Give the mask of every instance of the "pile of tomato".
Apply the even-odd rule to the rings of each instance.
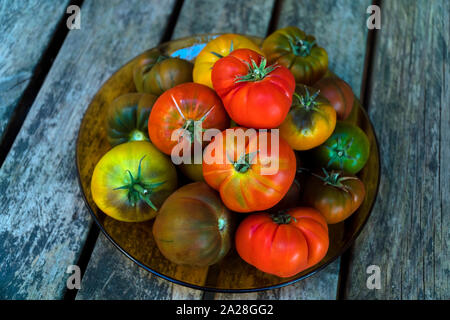
[[[328,225],[343,221],[356,211],[365,197],[365,185],[356,175],[365,165],[369,156],[369,140],[361,129],[345,120],[351,112],[355,97],[347,82],[328,72],[328,53],[317,44],[315,38],[293,26],[276,31],[267,37],[260,48],[252,40],[237,34],[222,35],[209,41],[193,62],[165,55],[154,49],[141,56],[134,68],[135,92],[117,97],[108,107],[105,127],[111,148],[96,165],[91,182],[92,197],[101,211],[115,219],[126,222],[147,222],[153,219],[153,233],[157,246],[165,257],[174,263],[198,266],[212,265],[224,258],[233,245],[241,258],[261,271],[283,277],[290,277],[320,262],[326,254],[329,246]],[[241,139],[227,139],[228,134],[244,133],[251,129],[255,132]],[[256,141],[264,135],[267,139],[267,152],[261,152]],[[268,174],[264,170],[276,162],[277,170]],[[174,161],[173,154],[182,155],[182,161]],[[213,136],[206,137],[208,129],[215,129]],[[206,155],[223,161],[206,161]],[[191,180],[180,187],[179,180]]]

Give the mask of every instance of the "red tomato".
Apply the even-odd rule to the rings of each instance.
[[[215,128],[221,130],[229,127],[230,120],[226,112],[220,99],[213,90],[204,85],[195,83],[185,83],[176,86],[164,92],[157,100],[153,106],[148,123],[148,129],[150,138],[153,144],[161,151],[169,155],[171,154],[172,148],[181,141],[172,140],[172,135],[175,130],[182,128],[187,129],[188,135],[181,137],[184,143],[192,144],[197,139],[201,144],[201,137],[194,137],[194,121],[202,120],[202,129]]]
[[[290,108],[295,87],[295,79],[291,72],[285,67],[278,64],[267,66],[267,60],[261,55],[256,52],[249,49],[239,49],[234,51],[229,55],[217,61],[214,65],[211,76],[214,88],[221,98],[228,113],[233,120],[242,126],[254,128],[276,128],[283,122]]]
[[[215,136],[213,141],[205,148],[203,162],[203,175],[206,182],[213,188],[219,191],[222,200],[229,209],[238,212],[244,212],[261,211],[271,208],[283,198],[289,189],[294,179],[296,172],[296,159],[293,150],[282,138],[267,131],[267,139],[262,139],[262,134],[253,129],[238,128],[228,129]],[[254,132],[245,139],[236,139],[227,137],[227,131],[230,136]],[[267,147],[264,151],[260,144],[263,140],[267,141]],[[278,143],[278,153],[277,155],[274,143]],[[217,158],[213,162],[206,157]]]
[[[330,76],[322,78],[313,86],[321,91],[319,93],[329,100],[336,112],[339,120],[345,120],[350,114],[352,110],[354,102],[354,94],[349,84],[343,80],[335,76]]]
[[[283,277],[290,277],[320,262],[326,254],[329,246],[328,228],[325,219],[316,209],[305,207],[298,207],[290,210],[286,214],[276,215],[270,215],[266,213],[261,213],[250,215],[243,220],[236,231],[235,242],[237,251],[241,258],[261,271]]]

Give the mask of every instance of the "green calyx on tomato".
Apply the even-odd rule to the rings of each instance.
[[[309,56],[311,53],[311,49],[316,45],[316,41],[314,39],[311,43],[305,40],[298,39],[296,43],[294,43],[290,38],[289,40],[289,44],[291,47],[293,54],[297,56],[304,57]]]
[[[250,168],[255,155],[259,152],[257,151],[241,155],[239,159],[235,162],[234,162],[230,159],[229,158],[230,161],[233,165],[235,170],[240,173],[244,173],[248,171]]]
[[[294,92],[293,96],[295,97],[294,101],[293,106],[300,106],[304,107],[307,111],[314,110],[318,110],[314,108],[317,104],[316,99],[318,96],[320,92],[320,90],[317,91],[311,96],[306,86],[304,86],[306,92],[305,95],[299,95],[298,93]]]
[[[336,144],[332,146],[325,146],[329,152],[330,156],[330,160],[327,164],[327,168],[337,163],[341,169],[344,165],[344,161],[349,160],[356,160],[356,158],[351,156],[349,153],[350,148],[351,148],[355,138],[351,138],[347,141],[343,139],[339,137],[338,136]]]
[[[280,213],[278,214],[271,214],[271,217],[274,222],[278,224],[290,224],[292,220],[296,222],[298,220],[292,216],[286,213]]]
[[[343,190],[344,191],[348,192],[348,188],[342,183],[348,180],[357,180],[357,178],[355,177],[347,176],[343,176],[343,173],[338,171],[338,172],[334,171],[328,172],[325,168],[321,168],[325,176],[321,176],[312,172],[311,174],[324,182],[324,184],[339,188]]]
[[[324,143],[313,150],[312,153],[316,162],[319,167],[327,167],[327,169],[331,169],[342,170],[348,173],[355,174],[361,170],[365,165],[369,157],[370,151],[370,143],[367,136],[362,129],[352,123],[338,121],[335,129],[333,133]]]
[[[251,66],[247,61],[248,68],[249,70],[247,74],[243,76],[237,76],[235,82],[236,83],[250,81],[259,81],[263,79],[277,67],[273,65],[267,66],[267,60],[264,58],[262,58],[259,67],[253,59],[251,59]]]
[[[141,165],[142,161],[145,157],[145,156],[140,159],[136,178],[134,178],[130,170],[126,170],[129,175],[130,181],[126,184],[122,186],[112,189],[115,190],[128,190],[128,200],[131,205],[135,207],[137,203],[141,200],[147,203],[150,207],[156,211],[158,210],[155,206],[150,199],[150,194],[151,196],[153,190],[158,187],[164,184],[165,181],[160,182],[151,184],[147,184],[141,180]]]

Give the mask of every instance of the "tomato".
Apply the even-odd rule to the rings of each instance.
[[[315,88],[320,90],[320,94],[330,101],[331,104],[336,111],[338,120],[345,120],[350,114],[352,110],[354,102],[354,94],[349,84],[343,80],[333,75],[323,78],[313,85]]]
[[[324,169],[322,173],[314,173],[310,175],[306,182],[307,188],[304,189],[303,198],[304,202],[320,211],[325,218],[328,224],[334,224],[343,221],[356,211],[360,206],[364,199],[365,195],[365,188],[363,182],[353,175],[345,174],[342,172],[328,172]]]
[[[328,67],[328,56],[325,50],[317,45],[314,37],[307,34],[295,26],[290,26],[285,28],[277,30],[266,38],[263,43],[262,49],[267,58],[270,63],[278,63],[288,68],[293,74],[297,83],[309,85],[313,84],[325,75]]]
[[[279,202],[287,193],[294,179],[296,171],[296,159],[293,150],[281,137],[270,132],[266,132],[267,139],[259,132],[253,129],[238,128],[228,129],[215,136],[213,141],[205,148],[203,163],[203,175],[206,182],[212,187],[220,192],[221,199],[228,208],[237,212],[249,212],[269,209]],[[248,133],[247,139],[233,138],[233,135],[241,137]],[[261,147],[265,140],[268,148]],[[275,147],[278,142],[278,155]]]
[[[327,253],[329,245],[328,227],[324,218],[316,209],[304,207],[299,207],[289,210],[286,214],[276,215],[271,215],[264,213],[253,214],[243,219],[236,232],[235,241],[237,252],[243,260],[264,272],[276,275],[280,277],[290,277],[320,262]]]
[[[292,102],[292,98],[295,88],[295,82],[294,78],[287,68],[280,65],[266,65],[267,61],[263,56],[254,51],[247,49],[238,49],[216,62],[213,68],[211,76],[214,88],[222,100],[227,111],[231,118],[241,126],[255,128],[276,128],[282,123],[288,112]]]
[[[156,96],[150,94],[130,93],[118,97],[112,102],[108,109],[106,119],[106,124],[107,138],[110,144],[113,146],[130,141],[149,141],[148,132],[148,120],[150,112],[157,98]]]
[[[93,199],[99,209],[109,216],[117,220],[128,222],[141,222],[153,218],[164,201],[177,187],[177,179],[175,167],[168,158],[154,147],[149,141],[134,141],[117,145],[105,154],[96,165],[91,179],[91,190]]]
[[[337,121],[335,130],[329,139],[328,139],[320,146],[312,150],[312,154],[317,165],[321,167],[326,167],[332,169],[342,170],[349,173],[355,174],[361,170],[365,165],[368,159],[370,150],[370,143],[365,133],[357,126],[349,123]]]
[[[144,92],[153,94],[159,96],[165,91],[179,84],[188,82],[192,82],[192,78],[193,64],[189,61],[178,58],[173,58],[163,55],[157,51],[148,51],[137,63],[133,70],[133,76],[135,85],[138,92]]]
[[[294,93],[293,103],[289,112],[286,118],[280,127],[280,134],[289,144],[294,150],[308,150],[321,144],[329,138],[333,132],[336,124],[336,113],[329,101],[320,94],[317,90],[304,86],[297,86],[296,93]]]
[[[178,143],[191,144],[195,142],[201,143],[201,137],[195,134],[195,122],[200,120],[203,129],[215,128],[221,130],[229,127],[230,120],[224,108],[220,99],[213,90],[203,85],[195,83],[185,83],[168,90],[159,97],[153,107],[149,117],[148,126],[149,137],[158,149],[170,156],[172,150]],[[182,128],[186,130],[186,134],[180,137],[180,141],[172,140],[172,135],[174,131]]]
[[[171,195],[163,204],[153,226],[153,233],[157,246],[165,257],[171,261],[178,264],[198,266],[207,266],[216,263],[226,255],[231,246],[231,239],[232,217],[230,213],[221,202],[216,192],[203,182],[197,182],[183,186]]]
[[[195,59],[193,73],[193,80],[194,82],[203,84],[213,89],[211,78],[211,71],[215,63],[221,58],[230,54],[233,50],[241,48],[248,48],[262,54],[260,48],[251,40],[241,35],[235,34],[224,34],[210,41],[202,50]]]

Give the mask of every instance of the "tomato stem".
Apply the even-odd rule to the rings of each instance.
[[[347,176],[343,176],[342,177],[343,173],[339,171],[334,171],[328,172],[325,168],[321,168],[324,174],[324,176],[319,175],[314,173],[311,173],[312,175],[321,180],[326,184],[336,187],[346,192],[348,192],[347,188],[342,182],[349,180],[357,180],[357,178],[355,177]]]
[[[248,73],[245,75],[241,76],[237,76],[235,80],[236,83],[250,81],[259,81],[263,79],[270,73],[275,69],[279,66],[278,65],[274,65],[266,66],[267,62],[266,58],[262,58],[259,67],[253,59],[251,59],[251,64],[247,62],[246,63],[248,66]]]
[[[126,170],[130,178],[130,183],[124,185],[113,189],[114,190],[127,190],[128,201],[133,207],[136,206],[139,201],[143,201],[149,205],[153,210],[157,211],[158,209],[153,203],[150,198],[151,195],[154,189],[160,186],[166,182],[164,180],[163,182],[151,183],[149,184],[141,181],[141,171],[142,161],[145,157],[144,155],[139,161],[137,177],[135,178],[132,174],[130,170]]]
[[[253,161],[254,157],[259,151],[258,149],[257,151],[246,154],[241,155],[237,161],[235,162],[231,161],[233,165],[235,170],[238,172],[243,173],[247,172],[250,168]]]
[[[311,50],[316,44],[315,39],[311,42],[305,40],[299,39],[297,39],[295,43],[291,40],[289,38],[289,43],[292,51],[296,56],[305,57],[309,56],[311,54]]]
[[[294,105],[299,106],[299,105],[305,108],[307,111],[314,110],[317,104],[317,102],[315,101],[318,96],[320,92],[320,90],[317,91],[311,96],[307,87],[305,85],[304,88],[306,93],[303,95],[299,95],[298,93],[294,92],[293,96],[294,96],[296,100],[296,104],[295,102]]]
[[[292,220],[296,222],[298,221],[293,217],[290,215],[286,213],[280,213],[278,214],[272,214],[271,217],[274,222],[278,224],[290,224]]]

